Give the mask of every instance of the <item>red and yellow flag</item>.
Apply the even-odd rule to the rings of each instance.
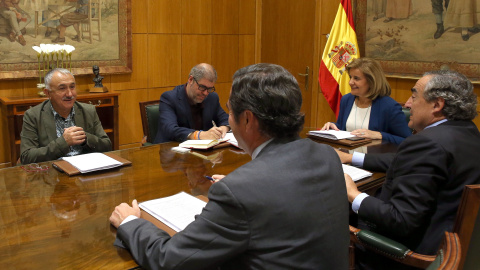
[[[351,0],[341,0],[339,7],[323,53],[319,73],[319,82],[321,90],[333,111],[338,117],[341,97],[351,91],[349,84],[349,77],[344,67],[352,60],[360,57],[353,19],[351,4]]]

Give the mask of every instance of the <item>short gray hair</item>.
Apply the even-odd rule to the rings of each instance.
[[[203,78],[207,79],[207,80],[215,83],[217,79],[217,73],[214,67],[209,64],[203,63],[202,63],[193,67],[190,72],[189,76],[193,76],[194,79],[198,81],[202,79]]]
[[[450,70],[441,70],[437,71],[433,71],[425,73],[424,76],[433,76],[426,84],[423,96],[427,102],[431,102],[440,97],[446,101],[441,113],[449,120],[473,120],[477,115],[477,97],[473,90],[473,85],[466,76],[458,72]]]
[[[51,81],[52,78],[55,72],[58,72],[64,75],[68,75],[69,74],[73,76],[73,75],[68,69],[60,68],[57,68],[53,69],[46,74],[44,78],[45,88],[46,89],[49,91],[51,91],[50,85]]]

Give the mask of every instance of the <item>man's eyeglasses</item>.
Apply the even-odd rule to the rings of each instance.
[[[207,91],[209,93],[215,92],[215,87],[208,88],[207,86],[200,84],[199,84],[197,80],[193,77],[193,79],[196,83],[198,85],[198,89],[203,92],[203,91]]]

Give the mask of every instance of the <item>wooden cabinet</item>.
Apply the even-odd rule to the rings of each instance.
[[[48,98],[36,97],[27,97],[23,98],[9,97],[0,98],[0,101],[2,106],[3,120],[8,130],[8,137],[10,149],[10,159],[12,166],[16,164],[16,162],[20,156],[20,135],[23,123],[23,116],[26,110],[46,100]],[[95,105],[97,110],[98,115],[104,129],[112,142],[113,150],[119,150],[118,127],[118,93],[110,93],[78,93],[77,97],[77,101],[90,104]]]

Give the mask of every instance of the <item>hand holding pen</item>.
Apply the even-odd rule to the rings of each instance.
[[[219,181],[225,177],[225,175],[219,175],[213,174],[215,175],[209,176],[205,175],[205,178],[209,180],[214,183]]]

